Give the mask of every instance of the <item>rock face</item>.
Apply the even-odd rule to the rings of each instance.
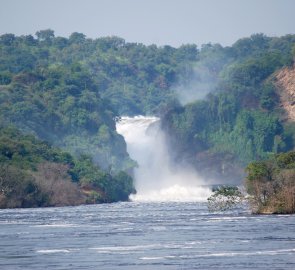
[[[278,89],[278,93],[280,97],[280,101],[281,105],[280,106],[285,110],[286,114],[285,117],[287,118],[284,120],[295,122],[295,64],[293,67],[289,68],[288,67],[284,68],[277,72],[276,77],[276,85]]]

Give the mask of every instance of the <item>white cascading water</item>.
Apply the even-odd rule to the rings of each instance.
[[[210,189],[201,185],[204,184],[196,172],[191,169],[176,166],[170,160],[165,137],[158,124],[160,118],[154,117],[137,116],[135,117],[121,117],[117,122],[116,126],[117,132],[123,136],[127,144],[127,150],[131,158],[138,163],[138,168],[136,168],[134,173],[135,181],[135,187],[138,193],[129,197],[133,201],[204,201],[212,194]]]

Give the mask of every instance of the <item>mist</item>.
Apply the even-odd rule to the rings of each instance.
[[[138,167],[134,171],[135,187],[137,191],[136,195],[131,195],[130,199],[134,201],[204,201],[210,196],[211,192],[210,188],[204,186],[204,182],[198,174],[193,169],[186,166],[174,163],[170,157],[164,133],[161,129],[159,123],[160,119],[155,117],[135,116],[137,117],[122,117],[117,124],[117,132],[124,136],[127,144],[127,150],[131,157],[138,163]]]
[[[193,73],[188,82],[176,85],[173,89],[176,94],[176,96],[180,103],[183,106],[189,103],[205,98],[208,93],[216,91],[215,90],[218,82],[217,78],[215,74],[213,75],[209,68],[204,65],[200,63],[198,66],[194,67]]]
[[[223,47],[219,44],[213,44],[209,43],[203,45],[199,51],[197,57],[197,61],[188,73],[185,81],[179,81],[173,88],[174,91],[180,103],[183,105],[205,98],[208,94],[216,91],[218,87],[220,80],[220,71],[223,71],[224,66],[228,64],[234,60],[233,55],[231,55],[231,51],[226,47]]]

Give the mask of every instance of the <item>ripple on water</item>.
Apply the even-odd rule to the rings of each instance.
[[[197,203],[133,203],[125,203],[44,209],[20,209],[0,210],[0,269],[13,270],[65,269],[63,270],[82,269],[131,270],[214,269],[225,269],[229,270],[244,269],[284,269],[295,270],[295,247],[294,236],[295,216],[251,216],[246,210],[217,214],[208,212],[205,204]]]

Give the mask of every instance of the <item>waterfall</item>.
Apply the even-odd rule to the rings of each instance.
[[[204,201],[210,196],[211,192],[209,188],[202,186],[204,184],[201,179],[193,169],[175,164],[171,161],[164,134],[159,125],[160,119],[156,117],[134,116],[136,117],[121,117],[116,123],[117,132],[123,136],[127,144],[127,150],[131,158],[137,162],[138,166],[134,172],[135,187],[138,193],[129,198],[134,201]]]

